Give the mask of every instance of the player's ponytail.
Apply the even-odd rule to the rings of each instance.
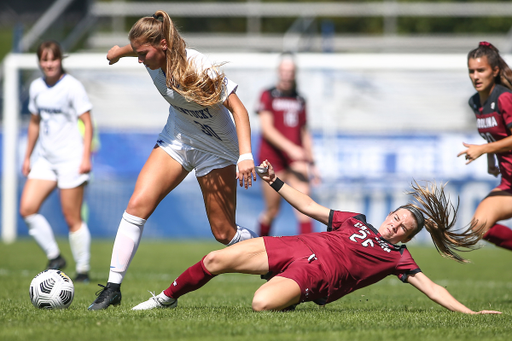
[[[166,67],[165,71],[167,87],[172,89],[180,94],[188,100],[203,106],[209,106],[217,104],[221,101],[224,89],[224,74],[218,71],[219,64],[201,71],[196,66],[194,60],[187,59],[186,44],[168,14],[164,11],[158,10],[150,17],[145,17],[138,20],[129,32],[129,37],[130,41],[140,39],[155,46],[159,45],[163,38],[167,41],[166,60]]]
[[[424,217],[424,226],[430,234],[434,244],[439,253],[445,257],[464,263],[468,261],[456,253],[456,251],[461,252],[469,251],[475,248],[478,242],[482,237],[485,225],[478,225],[476,221],[458,231],[453,231],[457,216],[459,202],[457,199],[457,206],[454,206],[447,197],[444,191],[444,185],[439,187],[434,183],[427,182],[424,187],[420,186],[415,180],[412,185],[413,192],[409,192],[417,202],[417,204],[408,204],[423,213]],[[421,229],[417,229],[410,237],[411,238]]]
[[[499,71],[498,75],[495,79],[496,84],[500,84],[512,90],[512,71],[508,65],[500,55],[498,50],[495,46],[488,42],[484,41],[480,42],[478,47],[472,50],[468,54],[468,59],[474,59],[479,58],[483,56],[487,57],[488,62],[492,69],[498,67]]]

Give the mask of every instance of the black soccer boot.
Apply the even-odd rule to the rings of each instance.
[[[77,274],[73,281],[75,282],[88,283],[90,282],[89,274],[87,273],[77,273]]]
[[[46,269],[51,269],[60,270],[65,268],[66,266],[66,260],[59,254],[57,257],[48,261],[48,264]]]
[[[120,304],[122,299],[120,288],[120,284],[116,284],[108,282],[106,286],[99,284],[98,285],[104,288],[99,291],[95,294],[98,296],[92,304],[88,308],[88,310],[100,310],[108,308],[111,304],[115,306]]]

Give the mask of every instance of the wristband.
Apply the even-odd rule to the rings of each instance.
[[[280,179],[276,177],[276,178],[270,186],[277,192],[281,189],[284,184],[284,182]]]
[[[237,164],[241,162],[241,161],[250,160],[254,160],[253,157],[252,153],[244,153],[246,154],[241,154],[238,159]]]

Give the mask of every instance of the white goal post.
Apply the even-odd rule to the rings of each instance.
[[[432,77],[432,72],[451,72],[453,79],[460,79],[464,96],[471,94],[471,86],[467,77],[465,55],[377,54],[303,54],[296,56],[299,67],[299,89],[308,100],[310,126],[323,134],[333,134],[339,131],[387,132],[397,128],[395,120],[402,120],[401,129],[419,131],[431,129],[451,130],[461,130],[461,124],[467,126],[465,100],[453,105],[453,96],[446,93],[455,86],[448,84],[434,97],[424,101],[441,101],[452,117],[445,120],[443,126],[436,129],[436,120],[427,116],[436,114],[424,103],[411,103],[419,112],[419,116],[411,117],[407,101],[410,96],[412,102],[422,100],[422,94],[408,93],[413,86],[418,92],[429,91],[425,96],[432,96],[432,89],[422,90],[422,83],[416,75],[406,80],[403,75],[410,72]],[[19,170],[20,98],[20,70],[38,70],[36,54],[8,54],[3,61],[3,150],[1,228],[4,243],[15,242],[17,235],[18,201],[17,197]],[[258,97],[257,91],[274,84],[278,54],[238,53],[213,53],[208,55],[212,61],[220,62],[227,61],[223,68],[228,76],[241,86],[239,95],[249,111],[253,113]],[[145,72],[144,68],[131,58],[125,58],[114,66],[109,66],[104,53],[75,53],[64,59],[64,67],[72,73],[84,71],[107,75],[111,72]],[[405,82],[400,107],[386,109],[382,99],[361,96],[364,86],[359,84],[367,80],[370,74],[373,82],[367,91],[382,92],[382,98],[387,96],[386,91],[401,92],[401,88],[389,89]],[[136,127],[138,122],[144,123],[140,116],[127,114],[121,120],[113,121],[106,115],[97,119],[98,127],[128,126]],[[392,120],[381,114],[381,110],[387,110],[394,115]],[[149,85],[148,96],[158,97],[158,93]],[[431,79],[423,82],[428,87],[438,82]],[[251,119],[254,131],[258,129],[257,120]],[[163,100],[157,98],[158,105],[167,107]],[[104,79],[98,79],[96,85],[101,83]],[[95,89],[85,87],[88,92]],[[162,127],[164,123],[154,123]],[[93,106],[98,107],[92,98]],[[397,71],[401,76],[396,79]]]

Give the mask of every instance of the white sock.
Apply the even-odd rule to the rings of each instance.
[[[29,230],[29,234],[34,238],[37,243],[45,253],[48,259],[53,259],[59,256],[60,252],[58,245],[55,240],[53,232],[50,225],[44,216],[40,214],[36,213],[28,216],[24,218]]]
[[[246,228],[237,225],[237,231],[235,235],[232,239],[227,245],[228,246],[232,245],[241,241],[258,237],[258,235],[252,231]]]
[[[125,211],[121,220],[115,240],[112,255],[108,282],[121,284],[127,270],[136,252],[139,245],[146,220],[129,214]]]
[[[69,235],[70,247],[74,258],[76,263],[76,269],[77,273],[87,273],[90,269],[90,245],[91,239],[90,232],[86,223],[82,222],[80,229],[74,232],[70,232]]]

